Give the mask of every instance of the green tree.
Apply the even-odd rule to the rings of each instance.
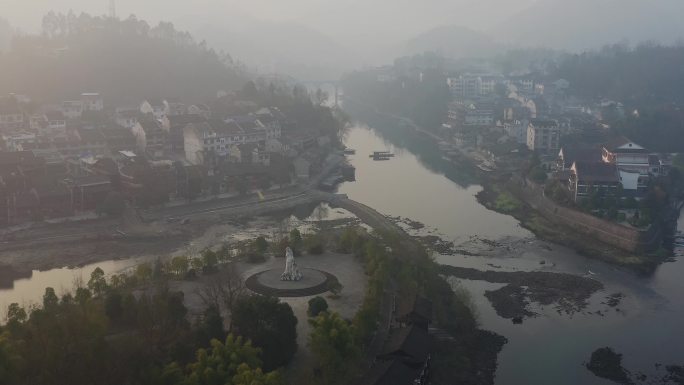
[[[259,349],[252,346],[250,342],[246,341],[241,337],[236,338],[231,334],[226,338],[225,344],[215,339],[211,341],[211,350],[199,349],[196,355],[196,361],[188,365],[188,374],[184,384],[199,385],[217,385],[230,384],[234,376],[238,375],[238,369],[241,365],[245,365],[251,369],[255,369],[260,368],[261,364],[259,357]]]
[[[43,296],[43,308],[46,310],[51,310],[56,308],[59,302],[59,300],[55,292],[54,288],[50,287],[47,287]]]
[[[308,301],[308,307],[307,314],[311,317],[317,317],[320,313],[328,310],[328,303],[323,297],[317,296]]]
[[[91,299],[92,295],[92,294],[89,289],[81,287],[80,287],[76,289],[75,299],[79,304],[84,305]]]
[[[136,268],[135,276],[141,281],[139,282],[146,282],[151,279],[153,271],[152,266],[148,263],[141,263],[143,264],[139,264]]]
[[[221,317],[220,310],[215,306],[209,306],[204,313],[201,321],[195,331],[197,341],[199,346],[208,346],[211,340],[215,339],[220,341],[225,339],[226,335],[223,324],[223,318]]]
[[[286,303],[280,302],[278,298],[255,295],[247,297],[240,298],[234,306],[232,317],[233,326],[237,333],[252,341],[254,345],[263,349],[264,368],[269,371],[285,365],[290,361],[297,349],[297,334],[296,330],[297,320],[290,306]]]
[[[309,343],[311,350],[318,362],[324,383],[329,384],[345,383],[354,370],[350,370],[356,365],[360,355],[360,350],[355,341],[355,336],[353,327],[336,313],[322,312],[315,318],[309,320],[312,328]]]
[[[17,303],[13,303],[8,306],[7,317],[8,323],[17,323],[19,324],[25,322],[27,318],[27,314],[25,310]]]
[[[260,368],[252,369],[247,364],[243,363],[238,366],[237,373],[232,380],[234,385],[280,385],[284,383],[281,377],[280,372],[276,371],[264,374]]]
[[[322,236],[318,234],[313,234],[315,235],[310,235],[305,238],[304,243],[307,253],[311,255],[322,255],[325,251],[325,244],[324,240]]]
[[[186,274],[189,268],[189,259],[185,256],[175,256],[171,261],[171,269],[177,276],[182,277]]]
[[[264,254],[267,251],[269,246],[267,241],[264,236],[260,236],[258,237],[257,237],[254,243],[254,247],[256,252],[260,254]]]
[[[118,291],[112,290],[114,291],[109,292],[105,300],[104,305],[105,309],[105,313],[110,320],[115,321],[120,320],[123,314],[122,295]]]
[[[204,263],[202,259],[200,258],[193,258],[192,260],[191,258],[190,264],[192,268],[193,269],[198,272],[202,270],[204,266]]]
[[[11,344],[10,337],[10,332],[6,331],[4,332],[0,332],[0,385],[10,385],[18,383],[19,366],[22,359],[17,354]]]
[[[547,180],[548,176],[546,172],[547,171],[544,171],[542,167],[538,166],[536,166],[531,170],[529,175],[532,180],[538,183],[543,183]]]
[[[216,253],[212,250],[210,249],[205,249],[201,254],[203,263],[203,267],[207,269],[215,269],[215,268],[218,263],[218,257]]]
[[[358,230],[355,226],[348,226],[344,231],[340,237],[338,242],[337,251],[343,253],[355,253],[359,251],[363,245],[363,237],[360,236]]]
[[[88,289],[92,292],[97,296],[101,295],[106,291],[108,287],[104,272],[101,268],[97,267],[91,274],[91,276],[87,284]]]
[[[289,236],[289,245],[293,250],[293,252],[298,253],[303,242],[301,234],[299,230],[295,228],[295,229],[291,230]]]

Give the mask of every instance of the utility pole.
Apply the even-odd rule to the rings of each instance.
[[[116,4],[115,0],[109,0],[109,17],[113,19],[116,18]]]

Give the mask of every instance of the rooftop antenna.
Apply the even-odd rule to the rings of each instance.
[[[114,19],[115,17],[116,19],[116,4],[115,0],[110,0],[109,3],[109,17]]]

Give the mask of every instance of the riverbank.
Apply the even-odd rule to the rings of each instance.
[[[512,186],[511,179],[485,179],[483,183],[483,190],[477,194],[477,201],[489,209],[515,217],[524,228],[528,229],[540,238],[572,249],[583,255],[627,268],[640,274],[646,275],[652,273],[661,263],[665,261],[665,257],[644,253],[639,255],[630,253],[602,242],[594,238],[581,233],[556,221],[551,221],[525,201],[520,192],[520,188]]]
[[[216,200],[202,203],[148,211],[140,216],[127,215],[118,220],[105,219],[46,225],[34,228],[29,228],[13,233],[13,239],[0,244],[0,263],[24,274],[37,270],[43,271],[63,267],[77,267],[103,261],[170,254],[221,225],[228,232],[236,232],[247,218],[290,210],[320,202],[320,198],[314,190],[294,190],[288,195],[278,194],[263,200],[249,196],[238,200]]]
[[[437,149],[443,158],[464,168],[468,169],[470,173],[476,175],[483,189],[477,196],[479,203],[491,210],[514,217],[521,225],[541,239],[568,247],[583,255],[627,268],[640,274],[651,274],[667,257],[650,253],[633,253],[600,240],[596,237],[589,235],[591,231],[581,232],[556,220],[543,215],[528,203],[520,190],[525,187],[511,185],[512,176],[520,173],[520,165],[525,162],[519,153],[511,153],[500,159],[495,159],[488,153],[471,148],[452,139],[418,126],[410,120],[393,114],[385,113],[376,109],[373,113],[395,120],[398,125],[409,128],[438,144]],[[486,163],[496,166],[491,168],[481,167]]]

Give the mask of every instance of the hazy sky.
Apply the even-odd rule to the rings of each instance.
[[[226,22],[230,24],[231,14],[245,12],[256,18],[283,21],[295,21],[316,29],[326,29],[329,35],[336,35],[343,26],[358,25],[364,32],[390,30],[394,31],[411,30],[425,30],[437,25],[455,23],[478,29],[484,29],[532,4],[535,0],[333,0],[189,0],[183,2],[175,0],[116,0],[117,12],[121,18],[133,13],[154,23],[161,19],[175,21],[185,16],[194,14],[200,16],[204,10],[211,9],[213,15],[224,13]],[[0,15],[22,30],[34,31],[39,28],[42,15],[51,9],[66,11],[72,9],[77,12],[85,11],[94,14],[107,13],[110,0],[0,0]]]

